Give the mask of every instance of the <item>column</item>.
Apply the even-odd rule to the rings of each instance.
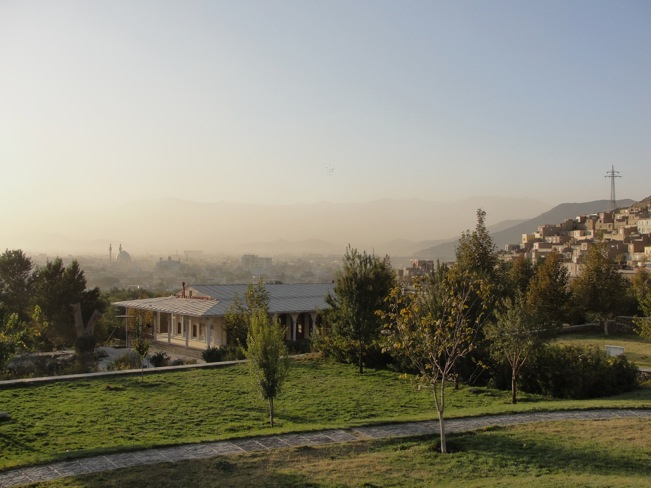
[[[160,331],[160,326],[161,322],[160,317],[160,311],[157,311],[154,316],[153,335],[153,341],[157,343],[157,338],[158,334]]]
[[[313,332],[316,327],[316,322],[318,314],[316,312],[312,312],[311,314],[310,312],[311,322],[310,327],[306,336],[308,340],[311,336]]]
[[[128,348],[129,348],[128,326],[129,310],[129,308],[125,308],[126,311],[125,316],[125,347]]]
[[[296,341],[297,329],[297,321],[299,314],[291,314],[292,324],[292,328],[291,339],[292,341]]]

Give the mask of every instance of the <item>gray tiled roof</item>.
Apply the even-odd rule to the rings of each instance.
[[[181,298],[174,296],[115,302],[113,305],[143,310],[147,310],[201,317],[222,316],[226,314],[236,295],[243,300],[248,285],[194,285],[186,288],[186,297],[192,292],[193,298]],[[270,295],[269,310],[271,314],[306,312],[325,309],[327,305],[325,300],[326,295],[333,290],[333,284],[269,284],[265,286]]]

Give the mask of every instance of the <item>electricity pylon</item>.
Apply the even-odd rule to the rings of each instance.
[[[616,209],[616,203],[615,182],[615,178],[622,178],[619,175],[619,171],[614,171],[614,165],[612,165],[610,171],[608,171],[605,177],[611,179],[611,193],[610,198],[611,202],[611,206],[610,210],[613,211]]]

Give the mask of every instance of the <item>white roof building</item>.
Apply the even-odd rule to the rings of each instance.
[[[125,316],[131,316],[132,310],[152,312],[154,324],[150,324],[153,341],[202,351],[211,346],[223,346],[227,344],[227,338],[224,318],[236,296],[243,302],[248,285],[241,284],[231,285],[196,285],[185,287],[182,291],[170,296],[116,302],[111,305],[126,308]],[[269,294],[269,311],[287,326],[287,340],[308,339],[320,320],[319,312],[327,307],[325,298],[333,289],[333,284],[269,284],[264,286]]]

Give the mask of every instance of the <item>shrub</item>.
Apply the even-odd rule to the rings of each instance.
[[[170,366],[177,366],[193,364],[197,364],[197,360],[196,359],[184,358],[176,358],[170,362]]]
[[[149,359],[151,363],[154,367],[161,367],[168,366],[170,361],[170,357],[166,352],[160,351],[151,355]]]
[[[286,345],[290,354],[302,354],[306,353],[311,352],[311,339],[302,339],[301,340],[291,341],[287,341]]]
[[[359,351],[357,342],[355,340],[330,334],[323,329],[318,329],[315,333],[311,342],[314,350],[322,352],[325,357],[329,357],[341,363],[354,364],[358,364],[358,359]],[[396,362],[390,354],[383,352],[382,347],[378,342],[374,341],[366,347],[364,361],[364,366],[371,368],[384,368]]]
[[[107,365],[107,370],[110,371],[125,370],[136,369],[140,369],[142,364],[142,360],[138,353],[132,350],[129,350],[112,362]]]
[[[229,345],[221,347],[222,357],[222,361],[227,361],[240,360],[245,359],[244,351],[240,346],[233,344]]]
[[[202,352],[202,357],[206,363],[218,362],[222,361],[223,352],[220,347],[216,346],[208,347],[208,348]]]
[[[549,344],[536,351],[524,366],[520,381],[520,388],[524,391],[563,398],[581,399],[612,395],[634,389],[637,385],[637,367],[631,363],[623,356],[609,357],[604,350],[596,347],[564,346]]]

